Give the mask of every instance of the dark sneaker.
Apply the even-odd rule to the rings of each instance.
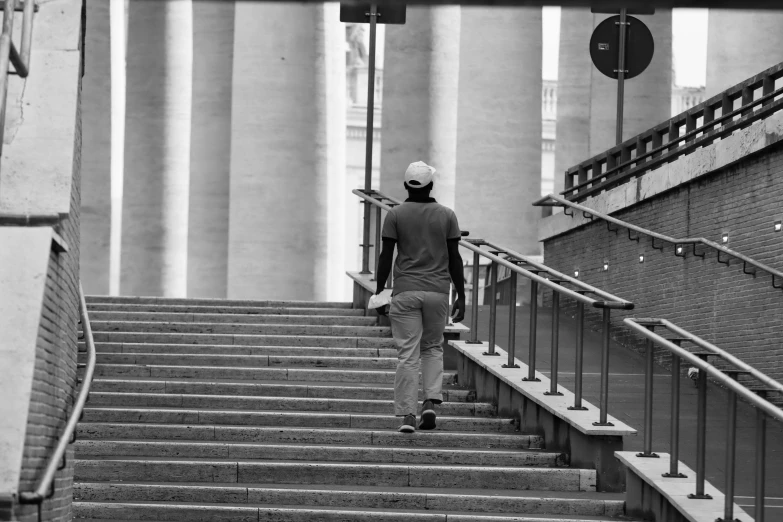
[[[404,417],[402,425],[398,429],[399,432],[406,433],[411,433],[415,432],[416,418],[414,414],[409,414]]]
[[[436,415],[433,402],[430,400],[425,400],[422,409],[421,422],[418,429],[425,430],[430,430],[435,429],[436,425]]]

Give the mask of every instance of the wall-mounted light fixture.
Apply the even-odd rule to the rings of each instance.
[[[678,254],[682,254],[683,251],[683,247],[681,246],[677,246],[676,249],[676,253]]]
[[[723,244],[724,243],[728,243],[729,239],[729,235],[726,231],[726,233],[723,233],[721,239]]]
[[[574,273],[574,277],[577,278],[579,277],[579,270],[575,270]]]
[[[639,262],[642,263],[644,262],[644,256],[645,255],[641,254],[639,256]]]
[[[779,220],[774,223],[774,230],[777,232],[779,232],[783,230],[783,222]]]
[[[609,267],[609,264],[607,260],[605,260],[603,264],[603,271],[608,271]]]

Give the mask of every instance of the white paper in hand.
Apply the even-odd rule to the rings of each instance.
[[[375,309],[387,305],[391,303],[391,295],[387,294],[383,294],[379,295],[375,295],[371,296],[367,306],[368,309]]]

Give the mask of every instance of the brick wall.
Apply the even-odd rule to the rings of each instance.
[[[663,251],[653,249],[649,238],[642,237],[638,243],[628,239],[627,231],[622,229],[616,234],[607,230],[606,222],[597,221],[545,241],[545,260],[548,265],[570,274],[578,269],[580,279],[636,303],[636,309],[631,312],[613,311],[613,338],[634,350],[643,351],[643,344],[621,326],[623,317],[658,317],[665,318],[728,351],[783,382],[783,290],[772,288],[770,276],[761,273],[756,277],[744,274],[742,263],[735,260],[728,266],[717,262],[715,253],[708,251],[705,259],[692,256],[692,247],[686,247],[686,259],[674,256],[674,246],[666,244]],[[783,232],[774,232],[774,222],[783,219],[783,147],[776,146],[612,215],[617,218],[656,232],[675,237],[702,237],[720,243],[722,234],[729,233],[728,247],[783,272]],[[599,329],[600,311],[591,311],[587,319],[593,329]],[[568,313],[574,315],[573,303],[567,303]],[[604,259],[609,262],[609,271],[602,271]],[[639,262],[639,255],[644,255],[644,263]]]
[[[61,433],[72,411],[78,389],[76,376],[77,334],[79,315],[78,287],[79,283],[81,162],[81,116],[77,109],[73,178],[69,216],[56,228],[68,247],[68,251],[63,253],[51,252],[36,350],[35,371],[20,482],[20,491],[31,491],[36,488]],[[71,508],[74,459],[73,446],[66,451],[66,467],[55,475],[55,495],[43,503],[42,519],[48,521],[68,521],[72,519]],[[37,522],[37,506],[17,506],[18,521]]]

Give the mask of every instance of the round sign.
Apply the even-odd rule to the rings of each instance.
[[[620,15],[607,18],[596,27],[591,37],[590,44],[590,53],[593,63],[600,72],[613,79],[618,79],[618,72]],[[631,79],[640,74],[647,68],[651,61],[654,53],[654,40],[649,28],[637,18],[630,16],[626,16],[627,24],[625,66],[626,72],[625,79]]]

